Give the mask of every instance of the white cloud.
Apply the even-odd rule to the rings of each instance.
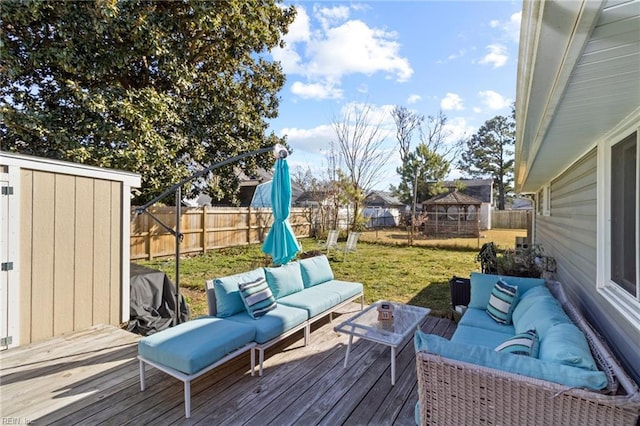
[[[448,92],[445,97],[441,100],[440,105],[441,108],[446,111],[449,110],[463,110],[464,108],[463,102],[461,97],[457,94]]]
[[[482,64],[489,64],[493,65],[493,68],[498,68],[505,65],[508,59],[507,49],[504,45],[498,44],[492,44],[487,47],[488,52],[479,62]]]
[[[400,45],[392,40],[397,36],[393,33],[368,27],[364,22],[357,20],[351,20],[337,27],[331,28],[327,31],[324,38],[312,40],[307,44],[307,52],[311,58],[307,65],[307,74],[313,76],[333,76],[339,78],[346,74],[359,73],[370,75],[377,72],[385,72],[392,75],[399,81],[407,81],[414,72],[407,59],[398,55]]]
[[[408,97],[407,102],[409,105],[414,104],[420,101],[422,98],[420,95],[416,94],[412,94]]]
[[[448,120],[444,127],[444,131],[449,134],[446,142],[452,143],[456,142],[471,135],[476,131],[475,127],[470,125],[465,118],[461,117],[456,117]]]
[[[521,23],[521,12],[516,12],[511,15],[508,21],[493,20],[489,22],[489,27],[498,29],[502,31],[505,39],[515,43],[519,43],[519,35]]]
[[[314,14],[321,23],[322,27],[324,30],[328,29],[331,25],[335,25],[339,23],[343,22],[349,18],[350,11],[348,6],[336,6],[331,8],[323,7],[322,8],[316,5],[313,9]]]
[[[481,99],[482,103],[487,106],[491,110],[500,110],[506,108],[510,106],[513,100],[506,98],[497,92],[490,90],[486,91],[480,91],[478,94]]]
[[[338,6],[331,8],[315,6],[311,18],[303,6],[297,6],[298,13],[289,32],[284,38],[286,44],[285,48],[273,48],[272,53],[275,60],[281,61],[284,72],[288,75],[300,75],[307,79],[304,83],[299,82],[294,93],[312,97],[316,92],[320,99],[327,99],[327,92],[319,89],[329,81],[333,84],[330,98],[343,93],[340,89],[342,77],[352,74],[361,74],[370,75],[383,72],[389,78],[401,82],[408,81],[414,72],[408,59],[400,54],[401,46],[396,32],[371,27],[361,20],[349,19],[350,11],[357,7]],[[315,29],[312,23],[314,19],[318,23]]]
[[[304,83],[297,81],[292,84],[291,89],[292,93],[305,99],[313,98],[314,99],[338,99],[342,98],[343,93],[342,89],[336,87],[331,82]]]

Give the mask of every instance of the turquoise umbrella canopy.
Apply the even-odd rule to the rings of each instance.
[[[271,187],[271,203],[274,219],[273,224],[262,247],[262,251],[266,254],[271,255],[272,261],[275,265],[280,265],[285,264],[294,258],[300,250],[300,246],[290,225],[289,218],[291,203],[291,184],[289,170],[286,158],[281,158],[276,159],[274,176]]]

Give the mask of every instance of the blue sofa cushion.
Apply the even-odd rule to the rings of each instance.
[[[554,298],[546,286],[539,286],[529,290],[525,293],[520,295],[518,302],[515,307],[512,314],[512,320],[514,323],[519,321],[524,313],[532,306],[534,305],[543,298],[549,298],[554,299]]]
[[[597,370],[596,363],[591,352],[586,338],[581,330],[573,324],[566,324],[562,323],[551,327],[545,335],[540,344],[540,351],[539,358],[545,360],[582,368],[589,370]]]
[[[553,363],[530,357],[516,356],[508,353],[498,352],[486,347],[450,341],[439,336],[432,335],[417,331],[414,336],[415,351],[424,351],[454,360],[465,362],[490,368],[540,379],[571,387],[584,388],[595,390],[603,389],[607,383],[606,375],[600,371],[591,371],[580,368],[572,367],[563,364]]]
[[[498,323],[491,318],[484,309],[468,308],[460,320],[458,324],[471,326],[502,333],[512,336],[515,334],[515,329],[512,324],[507,325]]]
[[[265,278],[263,268],[258,268],[251,271],[223,277],[212,280],[213,290],[213,295],[216,301],[210,305],[215,305],[216,310],[214,313],[210,307],[210,314],[214,315],[220,318],[228,317],[244,311],[245,307],[239,291],[238,284],[245,282],[253,281],[259,278]],[[211,297],[211,292],[208,290],[208,296]]]
[[[340,296],[340,302],[343,302],[359,294],[363,294],[363,286],[361,283],[341,281],[335,279],[315,286],[336,293]]]
[[[496,283],[491,293],[489,301],[487,305],[487,312],[492,319],[498,323],[507,325],[511,323],[512,312],[517,302],[518,292],[518,287],[509,284],[500,278]]]
[[[279,299],[293,293],[304,290],[304,287],[299,262],[293,262],[277,267],[265,267],[264,271],[267,282],[275,298]]]
[[[169,367],[187,374],[193,374],[210,365],[237,349],[253,341],[256,333],[254,327],[247,325],[214,317],[201,317],[164,330],[143,338],[138,343],[138,353],[144,358]]]
[[[239,290],[248,314],[254,319],[258,319],[265,315],[267,312],[276,308],[276,302],[268,285],[266,282],[265,278],[261,277],[253,281],[238,284]]]
[[[311,287],[299,292],[278,299],[278,303],[281,304],[306,310],[310,318],[315,316],[327,310],[340,303],[340,296],[339,294],[328,289],[315,286],[317,287]]]
[[[492,289],[498,280],[502,279],[509,284],[517,286],[519,290],[520,297],[530,289],[539,286],[544,285],[544,279],[538,278],[529,278],[495,275],[472,272],[470,276],[470,300],[469,307],[480,309],[485,309],[489,301]]]
[[[252,326],[255,328],[255,341],[261,344],[266,342],[279,336],[285,332],[303,323],[309,318],[306,310],[283,305],[278,303],[276,308],[268,312],[257,321],[251,318],[247,312],[240,313],[227,318],[229,320]]]
[[[518,318],[518,322],[514,320],[515,333],[521,333],[533,328],[537,331],[541,339],[544,339],[549,329],[553,326],[558,324],[567,323],[571,324],[571,321],[555,298],[551,297],[537,297],[535,302]]]
[[[499,352],[512,353],[510,354],[529,356],[536,358],[538,357],[539,347],[539,338],[537,332],[532,329],[522,333],[517,334],[503,342],[494,349]]]
[[[303,259],[299,261],[304,287],[308,288],[324,282],[326,282],[334,279],[334,275],[330,265],[328,259],[325,255],[321,255]]]
[[[493,349],[508,339],[514,336],[514,332],[508,333],[501,332],[494,330],[490,330],[472,326],[459,324],[450,341],[483,346]],[[485,312],[485,317],[487,317]],[[490,318],[489,320],[493,322]]]

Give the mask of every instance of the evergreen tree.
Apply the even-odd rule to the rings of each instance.
[[[461,159],[458,165],[460,169],[464,171],[474,178],[491,176],[498,199],[498,209],[504,211],[506,195],[512,190],[514,164],[515,124],[512,113],[512,117],[497,116],[485,122],[478,131],[467,140],[467,150],[462,152]]]

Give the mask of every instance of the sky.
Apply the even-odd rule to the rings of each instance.
[[[310,169],[315,176],[321,177],[327,166],[327,150],[336,137],[331,123],[342,122],[345,112],[367,104],[371,109],[372,124],[380,124],[387,138],[384,145],[390,156],[389,164],[373,189],[388,190],[390,184],[398,185],[399,178],[395,170],[400,161],[392,112],[394,106],[403,106],[423,116],[435,116],[441,111],[446,115],[451,142],[473,135],[484,122],[498,115],[509,116],[511,103],[515,100],[519,29],[522,1],[499,0],[417,1],[371,1],[355,2],[304,1],[293,3],[298,13],[285,38],[286,47],[272,50],[272,58],[281,62],[287,81],[280,93],[279,117],[268,122],[271,130],[279,136],[285,136],[292,152],[288,160],[291,171]],[[448,178],[461,177],[460,172],[453,169]],[[413,137],[412,148],[418,143],[417,135]]]

